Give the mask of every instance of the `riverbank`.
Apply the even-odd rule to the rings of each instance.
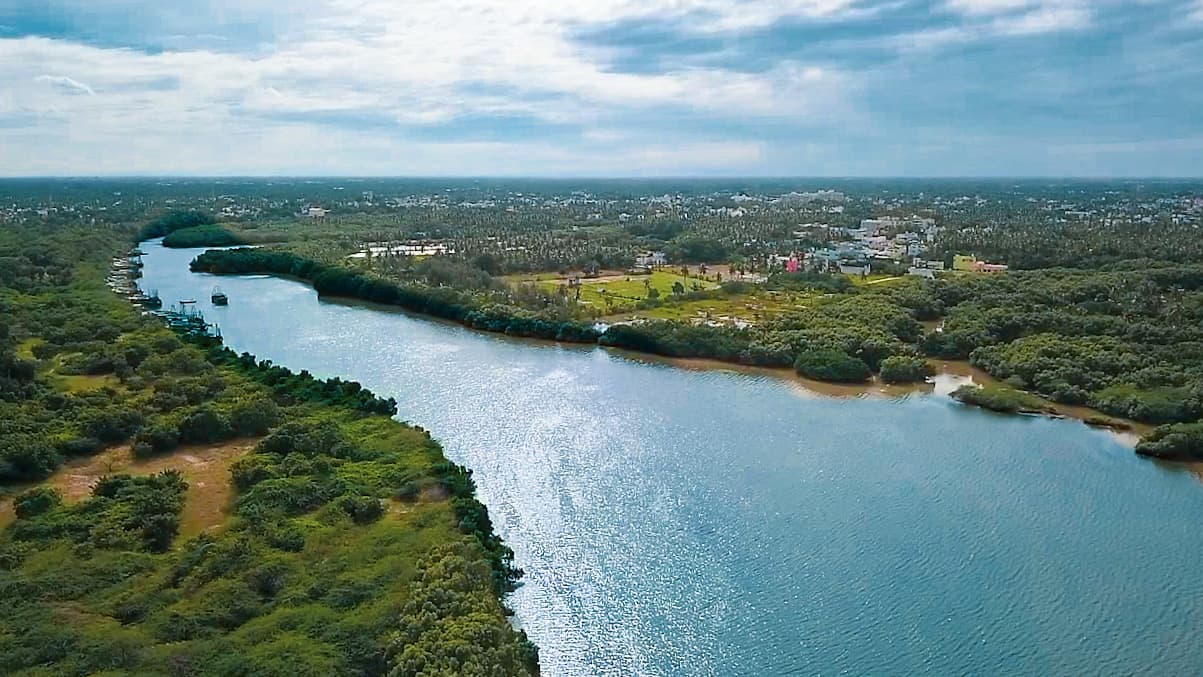
[[[454,322],[473,329],[523,338],[601,346],[670,359],[712,361],[724,366],[767,370],[779,376],[793,371],[782,366],[749,364],[744,360],[719,357],[680,357],[657,349],[657,342],[638,339],[639,329],[624,325],[622,335],[633,334],[631,340],[612,337],[613,331],[600,331],[573,322],[561,322],[529,315],[507,316],[506,311],[473,309],[453,290],[418,290],[371,278],[361,273],[304,259],[288,252],[235,250],[206,251],[191,263],[191,270],[216,274],[258,274],[279,275],[311,285],[323,297],[360,300],[403,309],[430,317]],[[1072,417],[1093,426],[1114,429],[1126,442],[1154,428],[1085,407],[1053,403],[1031,393],[1026,394],[1048,403],[1039,410],[1017,412]],[[794,382],[810,385],[807,389],[829,394],[860,395],[875,391],[894,392],[900,395],[924,390],[927,384],[921,383],[905,386],[881,386],[876,377],[862,384],[832,384],[799,377]],[[998,381],[980,369],[972,368],[980,377],[972,382],[981,385],[997,385]],[[709,327],[708,335],[719,331]],[[746,351],[737,353],[742,358]]]
[[[877,378],[862,384],[837,384],[808,379],[787,368],[757,367],[700,358],[670,358],[621,349],[610,349],[627,359],[652,364],[665,364],[679,368],[700,371],[723,371],[770,378],[788,383],[800,397],[865,398],[904,398],[916,395],[950,397],[954,391],[963,386],[992,387],[1003,383],[966,361],[930,360],[937,372],[928,381],[908,384],[887,384]],[[1077,420],[1089,426],[1108,430],[1115,439],[1130,447],[1135,447],[1141,437],[1152,431],[1155,426],[1121,418],[1105,416],[1093,409],[1045,401],[1050,409],[1034,415]],[[1001,415],[1026,415],[1027,412],[1006,413],[997,412]]]

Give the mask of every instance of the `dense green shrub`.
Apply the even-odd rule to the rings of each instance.
[[[902,356],[891,356],[882,360],[880,367],[880,378],[887,383],[907,383],[920,382],[933,375],[935,371],[931,364],[922,358]]]
[[[187,415],[180,423],[178,429],[179,441],[184,444],[204,444],[222,441],[234,437],[235,431],[226,417],[209,407],[201,407]]]
[[[62,504],[62,496],[57,490],[46,487],[38,487],[29,490],[16,497],[13,502],[15,514],[21,519],[28,519],[42,514]]]
[[[1203,460],[1203,423],[1178,423],[1158,427],[1141,439],[1136,448],[1136,452],[1143,455],[1175,460]]]
[[[957,388],[950,396],[965,403],[1004,413],[1046,413],[1054,411],[1045,401],[1038,397],[1012,388],[1004,385],[993,385],[981,387],[974,385],[967,385]]]
[[[179,230],[214,224],[215,220],[210,214],[192,210],[173,210],[149,222],[140,230],[139,235],[140,240],[162,237]]]
[[[241,238],[226,228],[216,224],[208,224],[174,230],[165,236],[162,244],[167,247],[177,248],[220,247],[244,244]]]
[[[818,350],[803,353],[799,355],[795,363],[795,369],[800,375],[817,380],[842,383],[853,383],[866,381],[872,376],[868,365],[862,360],[834,350]]]
[[[143,458],[168,452],[174,449],[179,445],[180,437],[176,429],[160,424],[156,424],[142,428],[134,438],[133,450],[135,457]]]
[[[358,524],[367,524],[380,518],[384,513],[384,505],[380,499],[368,496],[343,496],[339,506]]]

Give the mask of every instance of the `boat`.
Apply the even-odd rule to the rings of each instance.
[[[218,287],[214,287],[211,296],[211,300],[214,305],[223,306],[228,305],[228,296]]]

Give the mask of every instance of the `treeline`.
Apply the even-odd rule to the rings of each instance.
[[[243,239],[223,226],[216,224],[209,224],[199,226],[189,227],[171,231],[163,238],[163,246],[177,248],[220,247],[246,244]]]
[[[167,236],[177,231],[188,229],[196,229],[216,224],[215,218],[209,213],[196,210],[172,210],[146,223],[140,230],[137,237],[138,241]]]
[[[422,285],[404,285],[373,277],[341,266],[324,264],[286,251],[258,249],[206,251],[191,263],[192,270],[223,274],[267,273],[293,276],[310,282],[319,294],[355,298],[398,307],[459,322],[473,328],[517,336],[589,343],[597,341],[598,332],[591,327],[577,322],[544,316],[537,312],[495,304],[487,306],[478,305],[470,294],[448,287],[434,287]]]
[[[1136,448],[1137,453],[1170,460],[1189,461],[1203,460],[1203,423],[1193,423],[1189,424],[1175,424],[1159,427],[1140,441]]]
[[[951,358],[964,358],[1017,388],[1034,391],[1057,402],[1090,406],[1112,415],[1155,423],[1198,420],[1203,414],[1203,266],[1156,266],[1148,264],[1128,270],[1087,272],[1063,270],[1023,272],[986,278],[969,276],[944,279],[924,286],[945,312],[944,330],[927,335],[922,345],[929,354]]]
[[[1005,262],[1013,268],[1030,270],[1061,267],[1093,270],[1142,259],[1187,264],[1203,262],[1203,244],[1193,223],[1174,221],[1166,217],[1149,222],[1129,217],[1104,218],[1100,215],[1051,223],[1046,215],[1034,218],[1008,218],[1004,222],[945,227],[938,239],[938,254],[972,252],[987,260]]]
[[[257,361],[253,355],[245,352],[239,355],[210,337],[192,337],[194,341],[210,345],[206,357],[213,364],[233,368],[243,375],[270,388],[277,400],[284,404],[295,404],[305,402],[314,402],[353,409],[369,414],[392,416],[398,412],[395,398],[381,398],[355,381],[346,381],[336,377],[322,380],[314,377],[306,370],[295,373],[286,367],[276,365],[270,360]]]

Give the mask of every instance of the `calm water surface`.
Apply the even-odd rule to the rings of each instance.
[[[1186,470],[1141,459],[1109,435],[1072,421],[1000,416],[963,407],[941,396],[847,399],[806,397],[782,380],[723,371],[694,371],[628,359],[601,349],[521,342],[389,311],[319,300],[308,286],[278,278],[192,275],[186,265],[198,253],[145,244],[144,289],[157,289],[167,305],[191,297],[221,328],[229,347],[318,375],[350,378],[399,401],[399,417],[420,424],[442,441],[449,457],[475,470],[480,496],[528,576],[510,603],[541,651],[544,675],[980,674],[1195,674],[1203,670],[1203,643],[1196,630],[1203,618],[1203,583],[1193,569],[1203,561],[1203,486]],[[208,293],[217,282],[231,296],[228,308],[211,307]]]

